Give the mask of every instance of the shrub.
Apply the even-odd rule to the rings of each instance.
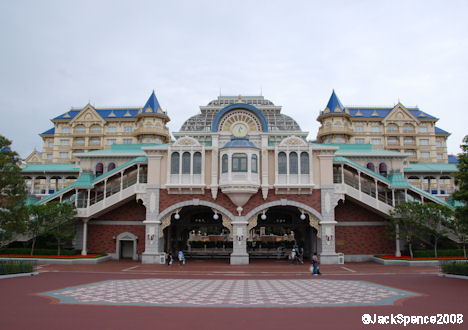
[[[461,275],[468,276],[468,263],[466,262],[448,262],[443,264],[442,265],[442,272],[444,273],[457,275]]]
[[[0,254],[13,254],[30,255],[30,248],[2,248],[4,249],[0,249]],[[57,250],[55,249],[35,249],[34,254],[37,255],[57,255]],[[61,250],[61,255],[66,256],[72,255],[81,254],[81,250]]]
[[[12,261],[2,262],[0,260],[0,275],[14,274],[21,273],[29,273],[33,271],[33,264],[25,262],[10,262]]]

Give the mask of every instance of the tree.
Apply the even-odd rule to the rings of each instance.
[[[54,236],[57,241],[58,249],[57,247],[58,255],[60,255],[60,248],[63,241],[73,237],[74,231],[73,221],[76,214],[76,210],[74,205],[66,203],[50,202],[49,203],[37,205],[30,205],[28,209],[30,216],[30,220],[28,224],[28,232],[32,237],[31,255],[34,255],[34,248],[38,237],[43,235],[50,234]]]
[[[392,226],[395,232],[398,228],[398,237],[407,241],[410,254],[410,257],[413,258],[413,252],[412,247],[415,239],[421,237],[425,232],[424,226],[421,222],[421,216],[420,218],[422,204],[415,202],[410,202],[406,203],[398,204],[390,213],[391,218],[390,218]]]
[[[419,208],[420,214],[418,215],[420,218],[420,222],[425,225],[427,232],[431,235],[434,240],[434,256],[437,257],[437,248],[439,239],[445,236],[448,232],[448,230],[444,228],[449,224],[450,220],[453,215],[453,211],[447,206],[433,203],[428,203],[423,205]]]
[[[21,175],[21,170],[18,164],[20,159],[17,153],[11,150],[11,141],[0,135],[0,246],[5,246],[10,242],[14,234],[20,234],[24,231],[27,218],[26,201],[26,189],[23,177]]]
[[[57,241],[57,254],[60,255],[61,246],[65,240],[73,238],[75,232],[74,219],[76,215],[76,207],[72,204],[67,203],[64,203],[56,205],[54,218],[51,224],[49,233],[53,235]]]
[[[455,218],[451,221],[449,225],[452,231],[458,239],[463,248],[465,258],[467,257],[466,252],[466,244],[468,241],[468,209],[460,207],[455,210]]]
[[[458,238],[463,246],[464,256],[466,259],[466,244],[468,237],[468,136],[465,136],[461,145],[462,153],[458,154],[458,165],[457,163],[458,172],[454,174],[455,182],[458,188],[452,195],[453,199],[460,202],[461,206],[457,206],[455,210],[455,218],[452,223],[451,227],[453,232]]]

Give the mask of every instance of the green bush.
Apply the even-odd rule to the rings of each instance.
[[[452,256],[457,257],[463,257],[463,250],[461,249],[441,249],[437,251],[438,253],[438,257],[448,257]],[[424,250],[415,250],[413,251],[414,257],[434,257],[434,250],[432,249],[426,249]],[[402,255],[409,256],[409,252],[408,251],[404,251]]]
[[[444,273],[457,275],[461,275],[468,276],[468,263],[466,262],[448,262],[443,264],[442,265],[442,272]]]
[[[29,273],[33,272],[33,264],[24,262],[0,262],[0,275],[14,274],[21,273]]]
[[[4,249],[0,249],[0,254],[13,254],[30,255],[30,248],[2,248]],[[55,249],[35,249],[34,251],[34,255],[57,255],[57,250]],[[72,255],[81,254],[81,250],[61,250],[61,255],[66,256]]]

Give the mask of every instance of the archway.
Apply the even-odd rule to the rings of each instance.
[[[228,259],[232,251],[232,229],[230,225],[230,219],[222,213],[207,206],[199,205],[189,205],[181,208],[177,209],[166,217],[167,221],[163,221],[163,227],[161,228],[164,240],[163,250],[167,253],[171,252],[175,256],[181,249],[188,258],[224,258]]]
[[[266,258],[287,259],[291,250],[297,246],[301,252],[302,259],[310,259],[314,252],[318,252],[319,247],[317,238],[321,235],[318,220],[314,215],[310,214],[295,206],[287,205],[279,205],[265,209],[254,216],[250,218],[248,230],[248,252],[250,258]]]
[[[130,232],[126,232],[119,234],[116,238],[116,253],[117,259],[127,259],[138,260],[137,247],[137,241],[138,237]]]

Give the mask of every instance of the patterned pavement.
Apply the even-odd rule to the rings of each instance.
[[[78,304],[119,305],[213,307],[297,307],[320,306],[344,306],[391,305],[399,299],[419,295],[410,292],[383,286],[364,281],[346,280],[300,279],[249,280],[237,279],[233,280],[223,279],[214,280],[200,279],[136,279],[132,280],[111,280],[42,293],[41,295],[57,298],[61,303]]]

